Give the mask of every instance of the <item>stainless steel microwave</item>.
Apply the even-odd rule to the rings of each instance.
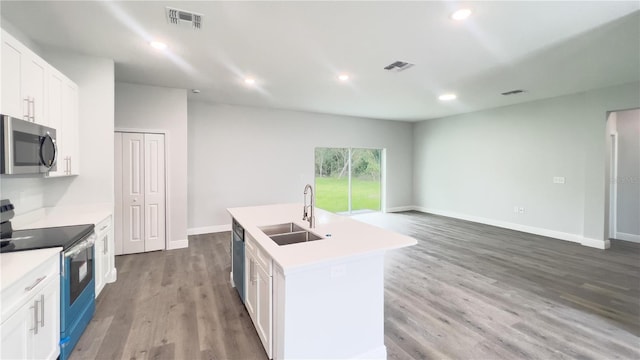
[[[58,152],[56,142],[56,130],[51,128],[17,118],[5,115],[0,115],[1,122],[0,131],[0,137],[2,154],[0,157],[0,174],[32,174],[45,173],[56,170],[56,164]]]

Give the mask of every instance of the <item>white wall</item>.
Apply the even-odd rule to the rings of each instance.
[[[417,204],[422,209],[451,216],[471,219],[522,230],[542,233],[599,247],[605,247],[605,159],[607,152],[605,145],[605,131],[607,111],[640,106],[640,83],[632,83],[624,85],[572,95],[421,122],[415,125],[414,138],[414,192]],[[566,177],[566,183],[562,185],[551,182],[554,176]],[[524,214],[513,213],[514,206],[525,208]]]
[[[0,177],[1,198],[9,198],[14,204],[18,215],[44,207],[102,203],[113,204],[113,139],[114,105],[114,62],[109,59],[81,55],[49,48],[38,48],[38,53],[46,61],[66,75],[79,86],[79,129],[80,177],[44,178],[40,175],[8,176]],[[26,41],[23,37],[19,41]],[[3,21],[3,26],[8,24]]]
[[[640,242],[640,109],[616,112],[616,125],[618,136],[618,167],[617,190],[617,233],[616,238],[624,239],[632,237],[628,235],[635,235]]]
[[[67,51],[50,49],[45,49],[44,58],[77,84],[79,88],[79,136],[80,176],[74,177],[44,179],[48,190],[45,198],[46,206],[59,206],[102,203],[113,205],[114,201],[114,181],[113,177],[114,167],[113,133],[114,125],[114,62],[110,59],[88,56],[71,54]]]
[[[163,130],[167,131],[165,142],[167,156],[166,160],[168,175],[167,184],[166,205],[168,230],[167,237],[167,248],[172,249],[188,246],[187,237],[187,95],[186,90],[116,82],[115,109],[115,129]]]
[[[230,218],[225,209],[231,207],[303,201],[303,190],[306,183],[314,184],[314,147],[366,147],[387,149],[387,208],[412,205],[412,124],[398,121],[387,121],[300,112],[226,105],[217,105],[194,101],[189,101],[189,229],[203,228],[230,224]]]

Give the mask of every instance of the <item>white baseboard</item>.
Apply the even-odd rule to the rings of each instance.
[[[563,232],[519,224],[491,219],[447,211],[416,206],[414,209],[418,211],[460,219],[484,224],[504,228],[563,240],[579,243],[585,246],[601,249],[606,249],[610,247],[610,243],[609,240],[604,240],[588,238],[575,234]]]
[[[414,205],[411,205],[407,206],[403,206],[387,208],[386,211],[388,213],[408,211],[411,211],[416,209],[416,206]]]
[[[385,345],[380,346],[353,357],[353,359],[368,359],[366,360],[375,359],[387,359],[387,350]]]
[[[615,239],[623,240],[628,241],[639,243],[640,243],[640,235],[630,234],[628,233],[616,232],[615,237]]]
[[[187,229],[187,234],[190,235],[195,235],[213,233],[231,231],[231,224],[225,224],[223,225],[218,225],[201,227],[191,228]]]
[[[183,239],[184,240],[170,241],[168,242],[167,246],[167,250],[179,249],[184,248],[188,248],[189,243],[188,240],[189,239]]]

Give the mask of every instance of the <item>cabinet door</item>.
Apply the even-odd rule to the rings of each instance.
[[[47,89],[46,85],[48,66],[46,62],[33,53],[29,52],[27,56],[23,56],[23,63],[22,74],[24,90],[24,95],[30,98],[31,103],[30,107],[31,120],[39,124],[49,126],[46,115],[46,95]]]
[[[0,359],[28,359],[32,357],[32,339],[33,327],[35,322],[34,301],[30,301],[23,306],[15,313],[0,325]]]
[[[245,305],[255,325],[257,322],[256,316],[257,302],[257,264],[253,256],[250,252],[246,252],[247,256],[245,260],[245,282],[246,288],[245,301]]]
[[[264,346],[268,356],[268,358],[272,358],[272,279],[262,267],[258,265],[257,270],[257,321],[255,323],[258,334]]]
[[[27,102],[23,100],[26,96],[22,87],[22,59],[24,55],[25,49],[22,45],[2,30],[1,68],[0,72],[1,92],[1,108],[3,114],[27,120]]]
[[[97,298],[104,286],[104,270],[103,272],[104,264],[104,255],[103,257],[104,249],[104,242],[107,237],[106,232],[99,232],[96,241],[94,245],[95,257],[95,297]]]
[[[67,175],[79,175],[79,138],[78,99],[78,89],[76,85],[68,79],[65,78],[62,91],[62,119],[61,128],[64,138],[64,156],[66,159]]]
[[[55,359],[59,354],[60,326],[60,278],[57,276],[50,280],[43,290],[35,297],[39,312],[37,325],[38,329],[38,333],[33,336],[33,359]]]
[[[106,250],[105,253],[105,259],[104,280],[105,284],[110,283],[115,281],[115,272],[114,270],[115,266],[114,231],[114,227],[113,225],[109,227],[107,233],[107,237],[105,241]]]
[[[63,116],[63,88],[65,79],[63,75],[54,70],[49,71],[48,92],[48,126],[56,129],[56,141],[58,153],[57,156],[57,170],[54,172],[48,172],[49,177],[67,175],[67,156],[66,151],[68,150],[65,144],[66,135],[62,126]]]

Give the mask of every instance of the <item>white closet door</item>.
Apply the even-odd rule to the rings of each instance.
[[[144,134],[144,196],[145,208],[144,212],[145,224],[145,242],[144,251],[150,251],[165,249],[165,160],[164,135],[160,134]]]
[[[145,234],[144,221],[145,217],[144,166],[144,134],[138,133],[123,133],[122,138],[123,152],[122,163],[122,170],[123,182],[122,186],[123,238],[123,253],[127,254],[141,252],[145,252]]]

